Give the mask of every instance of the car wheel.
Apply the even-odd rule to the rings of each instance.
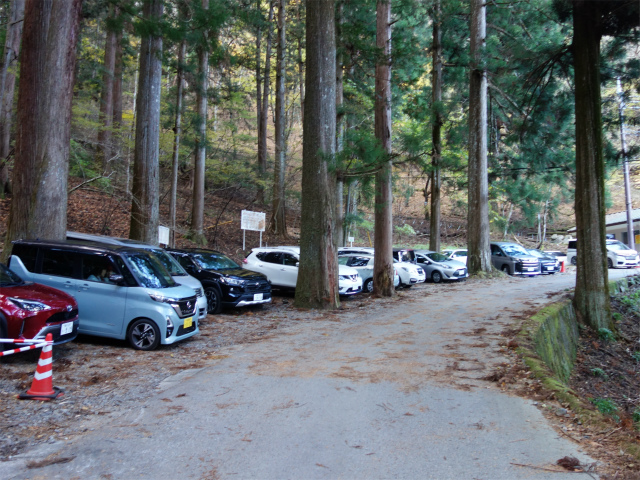
[[[506,264],[504,264],[501,269],[502,271],[509,275],[511,274],[509,268],[510,267]]]
[[[441,272],[440,272],[436,270],[431,273],[431,279],[433,282],[434,283],[439,283],[441,282],[443,278]]]
[[[372,293],[373,291],[373,280],[371,279],[367,279],[369,280],[366,280],[363,287],[365,292]]]
[[[156,349],[160,343],[160,332],[158,326],[153,321],[146,319],[138,319],[130,327],[127,336],[127,340],[134,349],[147,351]]]
[[[0,318],[0,338],[8,338],[8,331],[6,323],[6,321],[1,315]],[[14,348],[14,344],[6,343],[0,343],[0,352]]]
[[[205,294],[207,301],[207,314],[216,314],[221,312],[222,306],[221,299],[221,295],[218,289],[214,287],[210,287],[205,289]]]
[[[571,258],[571,265],[576,266],[577,264],[577,257],[575,256]]]
[[[608,268],[610,269],[614,268],[612,260],[609,257],[607,260]]]

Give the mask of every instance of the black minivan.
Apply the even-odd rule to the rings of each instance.
[[[207,301],[207,309],[209,314],[215,314],[220,312],[223,306],[230,307],[239,307],[253,305],[258,305],[271,302],[271,286],[266,276],[243,268],[231,259],[219,251],[197,248],[188,249],[166,249],[181,265],[189,274],[198,279],[202,283]]]

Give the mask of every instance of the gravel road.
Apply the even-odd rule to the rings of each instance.
[[[131,370],[116,384],[119,392],[104,394],[114,402],[86,416],[69,391],[70,404],[22,402],[22,415],[67,408],[74,420],[44,442],[32,442],[0,463],[0,479],[61,478],[331,479],[340,478],[512,479],[517,478],[552,479],[575,478],[575,473],[562,472],[554,463],[564,456],[575,456],[585,465],[596,461],[551,427],[534,401],[508,395],[494,384],[483,380],[496,366],[510,361],[502,334],[521,318],[562,297],[575,283],[575,275],[571,272],[544,277],[470,280],[461,284],[419,285],[388,301],[351,300],[343,312],[309,313],[290,308],[254,312],[252,321],[271,325],[252,343],[229,344],[208,352],[202,350],[205,341],[153,352],[153,365]],[[118,349],[106,361],[118,363],[141,357]],[[609,271],[612,278],[632,271]],[[203,340],[213,334],[204,325]],[[228,321],[212,319],[212,326]]]

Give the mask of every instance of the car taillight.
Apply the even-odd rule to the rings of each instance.
[[[244,258],[243,261],[244,264],[247,264],[248,262],[246,258]]]

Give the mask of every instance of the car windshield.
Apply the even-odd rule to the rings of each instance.
[[[132,270],[141,285],[148,288],[166,288],[173,287],[177,285],[174,281],[169,273],[155,256],[140,253],[138,254],[127,254],[126,257],[132,268]]]
[[[426,254],[427,257],[436,262],[443,262],[449,259],[447,256],[437,252],[432,252],[434,253],[430,253]]]
[[[619,241],[615,241],[613,242],[607,242],[607,248],[614,251],[627,250],[631,249],[626,245]]]
[[[350,257],[344,257],[340,256],[342,257],[338,257],[338,264],[341,265],[347,265],[347,263]]]
[[[524,256],[528,255],[528,253],[524,248],[524,247],[517,245],[513,244],[515,245],[502,245],[502,248],[507,255],[510,256]]]
[[[4,265],[0,264],[0,286],[4,287],[18,285],[22,284],[23,280],[19,276]]]
[[[548,256],[544,254],[540,251],[536,249],[529,249],[528,251],[530,254],[539,258],[545,257]]]
[[[173,257],[163,250],[159,249],[151,250],[171,276],[186,276],[187,274],[183,267],[176,261]]]
[[[210,252],[212,253],[199,253],[193,254],[192,258],[199,267],[205,270],[215,270],[236,269],[241,267],[231,259],[220,253]]]

